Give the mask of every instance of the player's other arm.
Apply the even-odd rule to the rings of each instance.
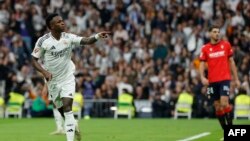
[[[38,71],[43,74],[43,76],[47,79],[45,80],[50,81],[52,78],[52,74],[47,71],[42,67],[38,61],[38,58],[37,58],[33,56],[32,59],[32,64],[34,68]]]
[[[237,72],[237,68],[235,64],[235,62],[232,56],[230,58],[229,56],[229,61],[231,70],[233,75],[233,79],[235,82],[238,88],[239,86],[240,88],[240,83]]]
[[[200,63],[199,69],[201,81],[203,84],[204,85],[209,85],[209,81],[208,80],[205,76],[205,72],[206,62],[202,61]]]
[[[81,45],[89,44],[93,44],[94,43],[99,39],[104,39],[108,38],[108,36],[112,33],[110,32],[99,32],[101,33],[97,33],[96,35],[88,37],[82,37],[81,41],[80,42]]]
[[[235,81],[237,87],[240,87],[240,83],[237,72],[237,68],[235,64],[235,62],[233,58],[233,50],[230,43],[229,42],[225,42],[226,48],[227,46],[228,57],[229,61],[228,59],[230,67],[233,77],[234,82]]]
[[[43,57],[44,51],[44,50],[42,46],[42,44],[44,40],[45,39],[39,38],[36,44],[35,45],[34,49],[31,55],[32,55],[32,61],[31,59],[33,67],[38,71],[43,74],[43,75],[46,79],[48,81],[52,79],[52,74],[47,71],[39,64],[38,60],[42,55]]]
[[[208,85],[209,83],[208,79],[205,77],[205,73],[206,63],[207,57],[205,51],[205,46],[203,46],[201,52],[201,53],[199,58],[201,62],[200,63],[199,69],[201,81],[203,84],[204,85]]]

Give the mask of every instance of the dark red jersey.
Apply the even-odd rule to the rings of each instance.
[[[208,77],[209,83],[211,83],[225,80],[229,80],[231,79],[230,66],[229,61],[229,57],[233,55],[233,51],[229,42],[227,41],[222,40],[217,43],[218,44],[213,44],[209,43],[204,45],[202,48],[200,56],[200,60],[202,61],[206,61],[208,66]]]

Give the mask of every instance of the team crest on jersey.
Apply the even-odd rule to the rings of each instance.
[[[64,40],[63,43],[65,45],[67,45],[67,41]]]
[[[213,49],[211,48],[208,50],[213,51]]]
[[[224,49],[224,47],[225,46],[221,45],[221,49]]]

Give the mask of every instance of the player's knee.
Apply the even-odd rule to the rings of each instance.
[[[217,111],[221,109],[221,107],[220,103],[214,103],[215,110]]]
[[[72,111],[72,105],[73,99],[69,98],[63,98],[62,100],[63,104],[63,108],[64,112],[67,112]]]
[[[224,108],[229,106],[229,103],[226,101],[221,101],[221,107]]]
[[[65,112],[67,112],[72,111],[72,107],[70,105],[67,105],[63,106],[64,113]]]
[[[221,96],[220,101],[221,106],[223,107],[227,107],[229,104],[229,97],[227,96]]]
[[[64,117],[64,112],[63,107],[59,107],[61,108],[58,108],[58,110],[62,117]]]

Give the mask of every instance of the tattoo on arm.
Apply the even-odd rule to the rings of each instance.
[[[93,36],[89,36],[91,37],[83,37],[80,43],[82,45],[88,44],[92,44],[96,42],[97,41],[95,37]]]

